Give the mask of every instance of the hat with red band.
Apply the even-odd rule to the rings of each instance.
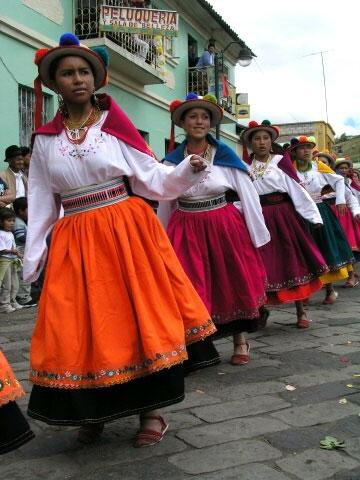
[[[45,48],[37,50],[35,53],[34,63],[38,66],[38,75],[34,82],[35,93],[36,97],[35,124],[35,128],[41,127],[42,93],[42,84],[52,90],[54,90],[54,84],[51,75],[51,66],[54,61],[65,56],[78,56],[83,58],[90,64],[94,77],[94,86],[96,91],[107,84],[107,68],[109,61],[109,57],[106,49],[102,47],[95,47],[91,49],[84,45],[81,45],[77,36],[71,33],[65,33],[60,37],[59,46],[49,49]]]
[[[210,123],[210,127],[214,127],[220,123],[223,117],[223,109],[218,105],[216,97],[210,93],[202,97],[193,92],[189,92],[185,100],[176,99],[170,103],[170,109],[172,125],[171,128],[170,142],[168,151],[171,152],[174,147],[175,139],[174,126],[176,125],[180,127],[185,113],[189,110],[195,108],[202,108],[209,111],[211,115]]]
[[[264,131],[268,132],[273,143],[278,137],[280,132],[278,127],[272,125],[269,120],[263,120],[261,124],[260,124],[255,121],[250,121],[247,128],[242,132],[242,139],[244,143],[249,143],[249,139],[251,135],[257,131]]]

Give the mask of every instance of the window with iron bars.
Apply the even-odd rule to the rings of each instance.
[[[25,86],[19,85],[18,92],[19,122],[19,144],[22,146],[29,146],[31,141],[31,136],[34,130],[35,99],[35,93],[33,89]],[[44,93],[43,95],[42,123],[45,124],[50,120],[51,114],[51,102],[52,96]]]

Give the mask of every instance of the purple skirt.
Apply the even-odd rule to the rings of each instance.
[[[168,227],[168,235],[184,269],[212,316],[213,321],[218,325],[227,324],[238,319],[256,319],[259,315],[258,309],[266,302],[265,287],[266,275],[259,251],[253,245],[245,222],[241,213],[231,204],[227,204],[223,207],[208,211],[191,212],[176,210],[171,217]]]
[[[274,292],[291,289],[309,283],[323,274],[328,271],[326,263],[307,228],[302,218],[296,211],[290,199],[274,204],[262,204],[264,219],[271,236],[271,241],[259,249],[262,256],[266,271],[268,281],[267,288],[267,292]]]

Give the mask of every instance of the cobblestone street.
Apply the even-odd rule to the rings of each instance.
[[[193,374],[186,378],[187,396],[184,402],[168,408],[163,413],[170,425],[169,432],[162,443],[156,446],[142,449],[134,449],[131,444],[137,428],[137,419],[133,417],[118,420],[107,425],[101,441],[88,447],[76,442],[77,429],[50,427],[37,421],[30,421],[37,438],[20,449],[0,458],[0,474],[2,480],[52,479],[103,480],[117,479],[126,480],[154,479],[245,480],[360,480],[360,289],[339,289],[339,299],[333,307],[321,306],[323,292],[315,296],[309,306],[313,322],[310,330],[302,331],[295,328],[295,309],[293,305],[273,309],[266,329],[251,335],[250,363],[246,366],[234,367],[229,364],[232,348],[231,340],[222,340],[217,344],[222,356],[222,364]],[[27,381],[29,352],[29,340],[36,312],[33,307],[14,314],[0,316],[0,345],[27,392],[31,389]],[[328,434],[346,442],[345,450],[322,450],[319,443]],[[27,397],[19,403],[25,411],[27,402]]]

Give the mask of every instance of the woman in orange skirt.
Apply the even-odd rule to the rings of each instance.
[[[26,394],[16,378],[12,370],[3,353],[0,350],[0,454],[6,453],[18,448],[33,438],[34,434],[30,429],[29,425],[16,403],[16,400]]]
[[[140,427],[135,446],[151,445],[160,441],[168,427],[158,412],[159,408],[182,400],[184,396],[183,363],[187,359],[186,345],[204,339],[216,330],[207,311],[181,267],[162,227],[150,206],[135,194],[154,200],[174,198],[204,177],[206,164],[200,157],[190,156],[176,168],[167,167],[157,162],[131,122],[113,100],[106,95],[95,95],[94,91],[106,84],[105,52],[91,50],[82,46],[73,34],[63,34],[59,47],[37,52],[36,59],[40,76],[36,79],[36,90],[41,94],[41,83],[62,95],[61,107],[53,121],[37,130],[29,175],[29,224],[23,274],[30,282],[37,278],[46,258],[46,236],[53,229],[44,285],[39,305],[38,317],[32,339],[30,380],[34,383],[28,409],[29,415],[50,424],[80,426],[79,441],[91,442],[101,433],[104,423],[123,416],[140,414]],[[59,220],[60,204],[64,211],[64,218]]]

